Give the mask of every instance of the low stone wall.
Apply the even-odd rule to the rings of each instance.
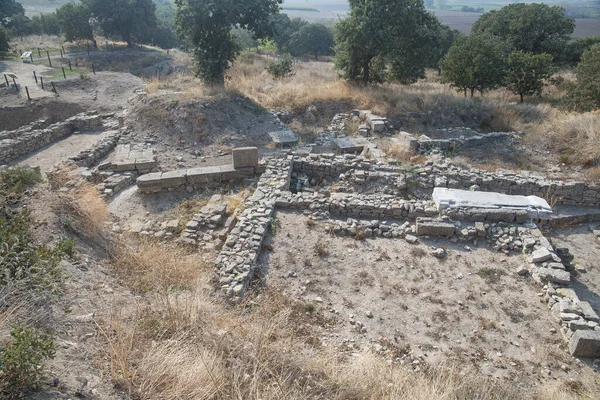
[[[121,136],[125,132],[119,131],[112,131],[107,133],[109,135],[98,142],[90,149],[86,149],[75,156],[69,159],[79,166],[90,167],[96,164],[104,157],[112,151],[116,146]]]
[[[491,132],[493,133],[482,134],[471,136],[461,136],[456,138],[444,139],[433,139],[423,135],[418,138],[418,151],[427,151],[436,148],[445,151],[455,150],[459,148],[465,148],[491,142],[493,140],[506,138],[515,136],[516,132]]]
[[[453,165],[447,161],[436,164],[430,161],[420,167],[403,170],[399,167],[378,165],[360,156],[349,155],[337,156],[330,154],[318,155],[313,154],[303,157],[293,156],[293,171],[317,177],[338,178],[341,174],[350,170],[379,171],[387,171],[403,175],[409,188],[417,188],[431,190],[436,187],[494,192],[512,195],[539,196],[548,200],[550,204],[569,205],[575,205],[595,207],[600,206],[600,185],[574,181],[563,182],[549,180],[541,176],[532,174],[527,175],[507,171],[491,172],[479,170],[466,170]]]
[[[140,176],[137,180],[137,185],[140,192],[145,194],[189,188],[196,189],[211,183],[216,183],[230,181],[250,177],[263,172],[264,166],[236,169],[229,165],[196,168],[163,172],[152,173]]]
[[[14,131],[6,131],[0,132],[0,165],[8,163],[20,157],[28,154],[42,147],[66,137],[78,131],[85,131],[92,130],[101,126],[103,117],[92,112],[79,114],[59,123],[47,125],[45,120],[39,120],[27,126]]]

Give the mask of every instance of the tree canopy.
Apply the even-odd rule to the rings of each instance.
[[[22,5],[14,0],[0,0],[0,25],[4,26],[6,27],[9,21],[10,17],[19,14],[23,14],[24,16],[25,11]]]
[[[333,48],[335,44],[332,30],[322,24],[314,23],[302,26],[299,31],[292,35],[289,46],[291,55],[298,56],[308,54],[313,55],[317,61],[319,56],[333,54]]]
[[[56,11],[56,13],[60,22],[61,30],[67,41],[86,40],[90,40],[97,48],[97,43],[95,39],[91,22],[91,11],[86,3],[81,3],[77,4],[71,3],[67,3]]]
[[[129,45],[131,45],[136,42],[148,42],[157,24],[155,10],[155,6],[152,0],[82,0],[82,3],[88,6],[93,16],[106,36],[118,36]]]
[[[0,53],[8,52],[9,48],[9,42],[8,33],[4,27],[0,26]]]
[[[336,67],[342,71],[345,78],[354,81],[361,81],[366,84],[370,82],[380,82],[386,79],[409,83],[423,77],[429,50],[434,43],[435,35],[431,33],[436,30],[439,23],[433,14],[426,11],[422,0],[350,0],[350,16],[336,24]]]
[[[267,38],[273,34],[273,23],[271,16],[278,12],[282,0],[176,0],[177,7],[176,20],[179,34],[192,46],[196,62],[196,74],[206,82],[217,84],[223,84],[226,70],[235,59],[239,51],[239,47],[232,32],[233,27],[239,27],[247,29],[253,32],[255,38]]]
[[[445,58],[441,63],[443,74],[443,81],[465,92],[470,91],[472,97],[475,90],[482,92],[498,87],[504,82],[505,70],[506,45],[499,39],[490,35],[473,35],[466,37],[461,37],[453,44]]]
[[[553,64],[552,66],[553,57],[548,54],[538,54],[528,53],[518,50],[510,54],[507,60],[507,73],[506,80],[507,88],[514,93],[519,95],[522,103],[524,100],[524,96],[541,95],[544,85],[544,80],[550,78],[553,72]]]
[[[491,11],[482,15],[473,25],[471,33],[475,35],[485,33],[501,38],[515,49],[538,54],[547,53],[555,55],[559,54],[574,30],[575,24],[573,19],[565,17],[565,9],[558,6],[549,6],[545,4],[536,4],[514,3],[506,6],[501,9]]]
[[[596,44],[584,53],[581,58],[581,62],[577,66],[575,71],[577,82],[568,88],[567,99],[573,108],[584,111],[600,109],[600,44]]]

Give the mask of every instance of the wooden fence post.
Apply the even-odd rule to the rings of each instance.
[[[64,79],[68,79],[66,77],[65,68],[63,67],[61,67],[62,69]]]
[[[44,77],[40,76],[41,87],[43,91],[44,89],[44,83],[43,78]]]
[[[5,79],[6,81],[7,87],[10,87],[10,84],[8,78],[6,74],[4,74]]]
[[[38,81],[37,76],[35,71],[33,71],[34,78],[36,82],[37,85]]]
[[[31,99],[29,91],[27,86],[25,87],[28,99],[28,101],[31,101]]]
[[[53,92],[57,94],[57,92],[56,88],[53,81],[52,83],[51,81],[52,89],[53,87]]]
[[[72,73],[72,67],[71,62],[72,61],[68,60],[69,69]]]
[[[51,59],[49,55],[49,51],[45,52],[47,53],[47,57],[49,62],[49,66],[52,67]]]
[[[90,65],[92,66],[93,74],[95,75],[96,74],[96,70],[95,69],[94,64]]]

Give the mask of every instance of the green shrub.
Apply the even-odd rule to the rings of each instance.
[[[0,393],[8,398],[22,398],[24,394],[38,388],[42,377],[44,364],[49,359],[53,359],[55,355],[55,345],[53,339],[53,335],[49,332],[40,332],[30,328],[15,327],[11,333],[11,341],[0,348]]]
[[[28,167],[12,167],[0,170],[0,194],[5,193],[20,193],[28,187],[43,180],[39,171]]]
[[[284,55],[278,59],[271,62],[267,68],[268,72],[276,79],[283,79],[295,75],[293,68],[294,61],[290,55]]]
[[[73,257],[75,241],[71,240],[64,241],[52,247],[35,245],[31,240],[29,215],[25,212],[9,220],[5,218],[0,218],[0,287],[10,285],[15,291],[27,291],[44,292],[52,294],[60,294],[62,290],[62,285],[64,278],[62,271],[59,267],[60,261],[66,257]]]

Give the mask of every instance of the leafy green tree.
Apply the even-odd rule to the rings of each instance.
[[[183,43],[177,35],[177,28],[175,22],[175,6],[172,0],[154,0],[156,6],[157,28],[154,34],[154,44],[162,48],[169,48],[182,47]]]
[[[149,42],[157,25],[155,10],[155,6],[152,0],[82,0],[82,3],[89,7],[93,18],[96,20],[106,36],[118,36],[130,46],[136,43]]]
[[[549,6],[545,4],[536,4],[514,3],[506,6],[499,10],[494,10],[484,14],[476,21],[472,28],[472,34],[487,33],[501,38],[515,49],[538,54],[548,53],[556,56],[560,53],[573,32],[575,26],[574,19],[566,18],[564,8],[557,6]]]
[[[33,27],[30,19],[24,14],[16,14],[11,16],[7,27],[14,36],[18,36],[22,37],[33,33]]]
[[[4,53],[9,51],[10,47],[9,46],[9,39],[7,30],[1,26],[0,27],[0,53]]]
[[[89,40],[93,43],[94,47],[98,47],[94,34],[94,30],[92,24],[92,15],[87,3],[81,3],[77,4],[71,3],[67,3],[58,9],[56,13],[60,22],[62,32],[66,41]]]
[[[292,39],[304,26],[308,25],[308,22],[300,18],[296,18],[290,19],[287,14],[277,14],[272,17],[274,29],[273,39],[280,53],[292,53],[290,46]]]
[[[0,0],[0,25],[7,27],[11,17],[15,15],[21,14],[25,15],[25,11],[22,5],[14,0]]]
[[[448,52],[452,45],[458,38],[464,35],[456,29],[452,29],[446,25],[440,23],[436,30],[434,33],[434,45],[429,49],[428,56],[427,67],[438,69],[438,75],[441,75],[441,68],[439,65],[440,62]]]
[[[267,38],[273,34],[273,23],[270,17],[278,12],[282,0],[176,0],[177,9],[176,18],[179,34],[186,39],[193,49],[194,56],[196,61],[196,74],[207,83],[224,84],[225,72],[234,61],[239,52],[239,47],[232,32],[233,27],[240,27],[250,30],[254,33],[254,38]]]
[[[541,95],[544,85],[544,80],[550,78],[553,72],[553,57],[548,54],[540,54],[526,53],[519,50],[510,54],[507,61],[507,73],[506,80],[507,88],[514,93],[519,95],[521,103],[524,101],[524,96]]]
[[[506,45],[498,38],[488,35],[471,35],[467,37],[461,37],[454,43],[441,63],[443,82],[449,83],[466,94],[469,89],[472,98],[475,90],[482,93],[486,90],[494,89],[503,83],[505,75],[505,63]]]
[[[333,48],[335,44],[332,30],[322,24],[314,23],[312,24],[304,25],[300,30],[293,35],[290,41],[290,46],[291,54],[297,56],[307,54],[313,55],[318,62],[318,56],[325,55],[333,55]]]
[[[600,43],[593,46],[582,55],[581,61],[577,66],[575,72],[577,81],[568,87],[567,94],[567,100],[573,108],[583,111],[587,111],[596,109],[600,109]]]
[[[335,28],[336,56],[335,60],[336,68],[342,71],[345,78],[352,81],[361,81],[365,84],[372,82],[380,82],[384,79],[399,81],[403,83],[411,83],[424,76],[424,68],[427,62],[429,48],[433,45],[435,35],[431,33],[436,30],[439,23],[433,15],[425,10],[422,0],[350,0],[350,12],[349,17],[339,22]]]
[[[565,49],[565,53],[563,57],[564,61],[573,66],[577,65],[581,60],[582,54],[593,46],[593,45],[600,44],[600,36],[593,37],[589,37],[579,38],[568,43]]]
[[[58,19],[56,13],[52,12],[54,13],[49,13],[32,16],[31,19],[32,32],[36,34],[56,35],[60,35],[60,24]]]
[[[242,28],[234,28],[232,32],[238,44],[241,48],[249,50],[253,48],[257,48],[260,44],[258,40],[254,39],[252,32],[246,29]]]

